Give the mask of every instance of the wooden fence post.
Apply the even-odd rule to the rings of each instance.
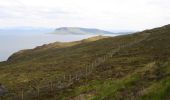
[[[53,82],[51,80],[49,84],[50,86],[50,92],[52,98],[53,92]]]
[[[40,88],[38,84],[37,89],[37,99],[39,100],[40,98]]]
[[[21,93],[21,100],[24,100],[24,92],[22,88]]]
[[[91,74],[93,69],[92,70],[91,66],[87,66],[89,67],[89,74]],[[94,65],[95,67],[95,64]]]
[[[59,88],[60,86],[60,80],[58,80],[57,85],[56,87]]]
[[[52,93],[53,88],[53,84],[51,80],[50,85],[50,90]]]
[[[86,83],[87,81],[88,71],[88,67],[86,67],[86,73],[85,78],[86,76]]]
[[[69,76],[69,81],[71,84],[72,78],[71,73]]]
[[[92,62],[91,67],[92,65],[92,70],[94,68],[94,64]],[[97,66],[97,63],[96,64]]]
[[[75,78],[76,82],[78,80],[78,76],[76,72],[76,80]]]
[[[63,78],[64,82],[66,77],[64,73]]]

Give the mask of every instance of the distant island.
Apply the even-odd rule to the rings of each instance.
[[[94,28],[88,28],[74,27],[59,27],[61,28],[57,28],[53,33],[52,31],[53,34],[62,35],[100,35],[111,34],[109,35],[116,34],[122,34],[120,33],[116,33],[103,30]]]

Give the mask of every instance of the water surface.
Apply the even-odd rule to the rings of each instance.
[[[7,60],[8,57],[14,53],[20,50],[27,49],[31,49],[37,47],[35,46],[40,46],[44,44],[52,43],[57,41],[62,42],[67,42],[80,40],[94,36],[95,35],[63,35],[47,34],[20,34],[0,33],[0,61],[4,61]]]

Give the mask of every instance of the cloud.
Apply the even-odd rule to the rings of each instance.
[[[112,0],[47,0],[0,0],[0,27],[13,27],[20,26],[43,27],[53,27],[53,28],[65,26],[89,27],[93,27],[97,28],[113,30],[115,29],[119,30],[123,29],[128,30],[140,30],[148,28],[156,27],[162,25],[170,23],[170,1],[168,0]]]

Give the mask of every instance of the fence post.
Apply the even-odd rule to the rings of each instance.
[[[78,76],[76,72],[76,76],[75,80],[77,81],[78,80]]]
[[[21,100],[24,100],[24,92],[22,88],[21,93]]]
[[[86,67],[86,73],[85,78],[86,76],[86,83],[87,81],[88,71],[88,67]],[[93,65],[93,64],[92,63],[92,65]]]
[[[91,66],[87,66],[89,67],[89,74],[93,73],[92,72],[92,70]],[[95,64],[94,65],[95,67]]]
[[[63,79],[65,82],[66,77],[64,73]]]
[[[94,66],[97,66],[93,64],[91,65],[93,70]],[[96,62],[96,64],[97,64],[97,63]]]
[[[40,88],[38,84],[37,89],[37,99],[39,100],[40,98]]]
[[[57,85],[56,87],[59,88],[61,84],[60,80],[58,80]]]
[[[53,83],[54,82],[50,81],[50,90],[51,98],[52,100],[53,92]]]
[[[72,78],[71,80],[72,77],[70,73],[69,77],[69,81],[71,84]]]
[[[51,80],[50,82],[50,89],[51,93],[53,89],[53,84]]]

